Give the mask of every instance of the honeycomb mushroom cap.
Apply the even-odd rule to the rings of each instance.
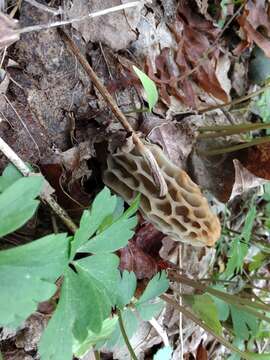
[[[200,188],[193,182],[185,171],[180,169],[171,162],[157,145],[148,144],[144,146],[147,146],[154,156],[161,170],[163,176],[168,187],[168,192],[164,197],[160,198],[148,165],[136,147],[129,152],[125,152],[120,150],[116,153],[108,156],[107,163],[107,168],[104,173],[104,183],[124,198],[126,202],[130,204],[139,192],[141,196],[140,209],[147,220],[156,226],[156,228],[176,241],[181,241],[196,246],[213,246],[219,237],[221,229],[219,220],[217,216],[211,212],[207,200],[202,194]]]

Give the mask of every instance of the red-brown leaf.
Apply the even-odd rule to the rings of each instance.
[[[202,340],[197,349],[196,357],[196,360],[208,360],[208,354],[204,346],[203,347],[203,342]]]

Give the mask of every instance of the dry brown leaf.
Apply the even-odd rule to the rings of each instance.
[[[196,3],[201,14],[204,15],[207,13],[208,5],[208,0],[196,0]]]
[[[18,21],[14,19],[10,19],[9,16],[0,12],[0,49],[5,48],[3,47],[9,46],[15,42],[19,40],[20,36],[19,35],[16,31],[17,28],[18,30]]]
[[[153,128],[147,137],[151,142],[159,144],[163,149],[165,153],[172,162],[176,165],[185,170],[187,160],[193,148],[196,139],[196,135],[195,128],[185,126],[186,123],[192,120],[196,124],[196,118],[200,118],[200,116],[195,115],[185,118],[185,122],[175,123],[171,122],[160,125]]]
[[[136,40],[136,34],[135,29],[140,19],[140,11],[137,7],[136,10],[132,9],[128,9],[87,20],[85,21],[73,23],[72,26],[81,33],[86,42],[92,41],[93,42],[101,42],[116,50],[124,49],[128,46],[130,42]],[[92,12],[119,5],[122,3],[118,0],[103,1],[95,0],[74,0],[71,8],[68,12],[69,18],[77,18],[88,14]],[[133,0],[126,0],[125,2],[129,2]]]
[[[119,268],[122,270],[126,270],[130,272],[135,272],[137,279],[143,279],[147,278],[149,279],[153,277],[159,270],[158,265],[156,260],[146,253],[138,246],[134,242],[129,242],[129,244],[124,248],[120,250],[120,263]]]
[[[193,11],[187,1],[181,1],[178,8],[178,19],[169,27],[174,35],[177,45],[172,48],[163,48],[160,54],[156,57],[155,64],[156,70],[148,58],[146,62],[146,67],[148,74],[158,85],[161,99],[169,106],[171,102],[171,97],[174,96],[188,107],[195,108],[199,100],[196,93],[196,88],[193,83],[193,81],[197,84],[207,93],[212,95],[217,99],[224,101],[229,101],[227,85],[224,91],[223,85],[216,74],[217,62],[219,55],[219,51],[214,51],[208,58],[208,60],[202,63],[191,76],[184,76],[188,73],[195,67],[212,45],[220,30],[214,27],[212,23]]]
[[[265,179],[270,180],[270,143],[264,143],[266,144],[262,144],[248,148],[247,151],[246,156],[241,159],[241,163],[253,174],[258,177]]]
[[[266,183],[268,181],[265,179],[263,179],[256,176],[249,171],[241,164],[239,160],[235,159],[234,158],[233,162],[235,170],[235,178],[229,201],[230,200],[232,200],[235,196],[240,195],[252,188],[257,187]]]
[[[265,0],[249,0],[246,4],[242,15],[238,17],[238,21],[240,26],[244,33],[244,38],[242,43],[237,47],[236,52],[240,52],[244,50],[254,42],[263,50],[266,56],[270,57],[270,41],[265,35],[258,31],[258,28],[262,28],[265,32],[269,38],[270,32],[270,21],[267,10],[269,5]]]
[[[198,347],[196,355],[196,360],[208,360],[208,355],[207,351],[203,345],[203,341],[202,340]]]

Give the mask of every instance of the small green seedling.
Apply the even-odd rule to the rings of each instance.
[[[158,93],[156,85],[147,75],[135,66],[133,66],[133,69],[136,74],[140,80],[142,84],[145,91],[148,103],[148,107],[150,113],[158,100]]]

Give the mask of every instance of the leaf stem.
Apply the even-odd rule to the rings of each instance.
[[[178,274],[172,271],[171,270],[168,274],[169,279],[173,281],[180,282],[186,285],[196,289],[202,292],[207,292],[227,302],[236,306],[241,310],[251,313],[259,318],[264,318],[262,319],[270,323],[270,318],[263,315],[257,311],[249,308],[259,309],[268,312],[270,311],[270,306],[249,300],[242,297],[231,294],[226,293],[222,291],[209,287],[205,284],[203,284],[198,281],[193,280],[185,277],[185,276]]]
[[[197,150],[199,154],[207,156],[221,155],[222,154],[233,152],[257,145],[266,143],[270,142],[270,136],[264,136],[266,137],[262,137],[251,140],[251,141],[240,144],[234,145],[229,147],[217,149],[207,150],[208,151]]]
[[[270,83],[268,83],[260,89],[254,92],[238,98],[232,101],[223,103],[223,104],[212,106],[211,106],[207,108],[198,109],[197,111],[202,114],[204,113],[218,109],[221,109],[228,106],[233,106],[257,96],[264,92],[264,91],[270,87]]]
[[[266,128],[270,127],[270,124],[260,123],[239,123],[241,124],[227,125],[222,125],[204,126],[200,127],[197,129],[201,132],[212,131],[220,131],[233,129],[237,129],[241,128],[242,129],[251,130],[259,128],[260,130],[261,126],[262,126]]]
[[[259,130],[266,129],[270,128],[270,124],[267,124],[258,123],[254,124],[238,124],[234,125],[216,126],[211,127],[211,126],[206,127],[202,127],[198,129],[200,133],[197,138],[200,139],[207,139],[220,137],[233,135],[236,134],[241,134],[239,133],[255,130]],[[212,133],[208,132],[212,131]]]
[[[100,353],[99,351],[95,350],[94,349],[94,354],[95,360],[101,360]]]
[[[183,306],[178,304],[177,302],[171,299],[166,295],[160,295],[160,298],[166,302],[167,303],[171,305],[176,309],[181,312],[188,318],[215,337],[219,342],[232,351],[237,353],[247,360],[251,360],[253,358],[248,354],[244,352],[243,352],[234,346],[228,341],[223,337],[219,335],[208,326],[207,324],[203,322],[198,318],[191,312]]]
[[[132,359],[134,360],[138,360],[136,355],[130,343],[126,332],[124,326],[121,310],[118,308],[117,307],[117,312],[119,324],[120,330],[122,334],[124,340],[130,354]]]

